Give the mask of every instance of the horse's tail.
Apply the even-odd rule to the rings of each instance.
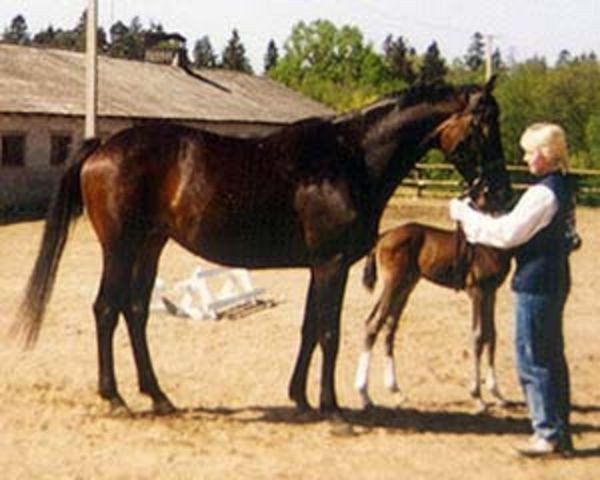
[[[373,248],[367,257],[363,271],[362,280],[363,285],[368,291],[372,292],[374,288],[377,281],[377,271],[376,252],[376,248]]]
[[[85,141],[73,155],[69,162],[70,166],[65,170],[55,191],[46,215],[46,220],[41,243],[35,263],[26,288],[25,294],[19,309],[17,320],[12,329],[13,334],[23,339],[26,347],[33,347],[38,337],[47,304],[51,296],[59,264],[68,235],[71,222],[83,213],[83,203],[80,182],[80,173],[85,160],[98,148],[101,142],[96,138]]]

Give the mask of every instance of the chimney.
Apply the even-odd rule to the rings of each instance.
[[[181,67],[186,67],[189,63],[187,55],[187,50],[185,45],[186,41],[185,37],[177,33],[151,32],[146,34],[144,41],[145,47],[145,52],[144,59],[149,62],[171,65]]]

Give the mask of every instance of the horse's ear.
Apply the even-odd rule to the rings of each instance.
[[[496,81],[498,77],[498,74],[493,74],[484,85],[483,88],[483,94],[486,95],[491,94],[495,87]]]

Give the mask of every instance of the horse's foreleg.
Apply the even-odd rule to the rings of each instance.
[[[315,279],[311,276],[305,307],[301,336],[301,343],[292,377],[289,386],[289,397],[296,405],[301,410],[308,410],[310,407],[306,395],[306,388],[307,376],[311,358],[315,348],[317,340],[317,316],[315,308],[316,303],[315,298]]]
[[[137,369],[140,392],[150,396],[153,402],[153,411],[157,414],[167,414],[175,412],[175,408],[160,388],[152,364],[147,342],[146,330],[149,313],[149,303],[157,272],[158,260],[166,239],[159,238],[149,242],[137,252],[137,257],[130,283],[130,290],[128,301],[123,310],[132,346]]]
[[[381,326],[381,322],[374,322],[374,319],[379,319],[378,313],[381,303],[381,299],[379,299],[374,306],[366,320],[366,327],[363,351],[360,355],[355,376],[355,380],[354,385],[361,398],[363,407],[364,408],[372,406],[372,402],[368,392],[370,364],[372,349]]]

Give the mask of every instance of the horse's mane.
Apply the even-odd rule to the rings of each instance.
[[[437,82],[435,83],[418,83],[406,89],[389,93],[384,96],[382,100],[390,99],[398,103],[401,108],[406,108],[424,101],[435,102],[442,101],[450,96],[460,94],[467,94],[474,93],[482,88],[476,84],[455,85]]]
[[[397,107],[401,109],[407,108],[425,102],[436,103],[455,95],[474,93],[482,88],[474,84],[467,84],[458,86],[445,83],[438,83],[418,83],[402,90],[391,92],[368,104],[359,109],[344,113],[331,120],[335,123],[339,124],[351,122],[360,118],[371,118],[383,115],[393,107]]]

